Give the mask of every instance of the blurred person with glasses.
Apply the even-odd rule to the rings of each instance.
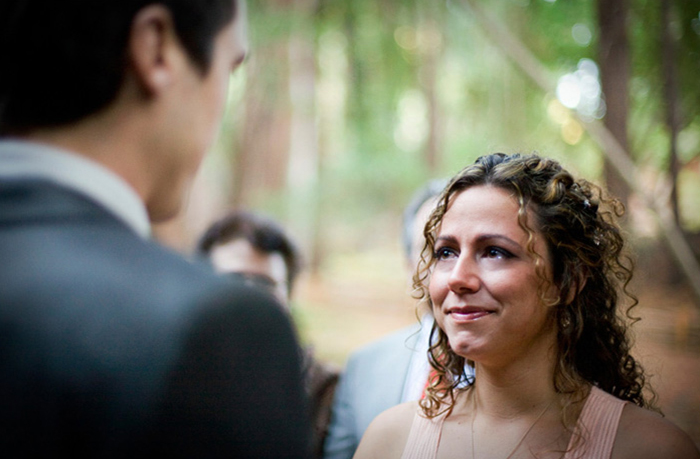
[[[286,312],[291,313],[291,297],[296,280],[302,268],[301,257],[296,245],[281,226],[273,219],[254,213],[243,211],[239,211],[228,214],[212,224],[202,235],[197,245],[197,253],[209,261],[218,273],[271,293],[276,297]],[[314,356],[312,348],[306,347],[303,356],[306,389],[309,396],[313,430],[313,451],[315,456],[320,458],[330,419],[331,406],[340,370],[327,363],[319,362]]]

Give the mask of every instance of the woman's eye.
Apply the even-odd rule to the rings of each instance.
[[[495,258],[502,259],[512,258],[513,255],[508,251],[502,248],[498,247],[488,247],[485,252],[487,258]]]
[[[445,247],[441,248],[435,249],[434,258],[438,260],[442,260],[448,258],[453,255],[455,254],[454,250]]]

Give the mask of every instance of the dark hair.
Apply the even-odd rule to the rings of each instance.
[[[293,242],[280,225],[271,219],[264,216],[243,211],[237,211],[226,216],[215,222],[206,230],[197,243],[197,251],[200,256],[209,257],[216,246],[241,238],[249,242],[254,248],[267,254],[278,253],[282,255],[287,269],[287,281],[290,294],[295,280],[301,270],[301,260],[298,250]]]
[[[404,250],[404,255],[408,258],[412,257],[412,248],[417,214],[421,207],[430,199],[437,198],[448,183],[448,179],[434,179],[415,191],[403,212],[402,221],[402,242]]]
[[[0,59],[2,63],[0,74],[0,134],[19,133],[35,127],[57,126],[77,121],[105,107],[113,101],[122,85],[127,65],[126,45],[133,20],[138,11],[151,4],[161,4],[170,9],[178,36],[195,66],[204,74],[209,70],[215,36],[236,14],[236,0],[3,0],[0,4]]]
[[[553,319],[557,327],[557,359],[554,375],[554,386],[558,392],[580,396],[589,385],[594,385],[611,394],[644,407],[653,408],[654,392],[651,402],[644,397],[645,379],[643,369],[630,354],[628,323],[636,321],[629,313],[638,301],[626,290],[632,276],[633,262],[624,252],[624,240],[616,220],[624,211],[619,201],[605,196],[599,187],[582,179],[576,179],[556,161],[533,155],[508,155],[497,153],[481,157],[454,177],[440,198],[438,205],[425,227],[426,246],[414,278],[418,296],[432,306],[427,285],[438,229],[452,199],[463,190],[474,186],[487,185],[504,189],[512,193],[519,205],[518,222],[529,236],[527,249],[533,257],[540,280],[539,295],[544,304],[552,305]],[[435,343],[430,349],[429,357],[438,374],[437,380],[428,387],[426,398],[420,403],[427,415],[435,416],[443,403],[451,406],[456,390],[465,384],[464,359],[451,350],[445,332],[434,327]],[[543,235],[551,261],[552,280],[547,278],[543,258],[534,252],[533,234],[537,231]],[[620,312],[618,301],[622,294],[632,301],[624,313]],[[552,284],[556,287],[558,298],[546,297],[545,293]]]

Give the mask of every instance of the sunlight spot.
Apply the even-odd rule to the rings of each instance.
[[[581,90],[576,77],[572,74],[566,74],[559,79],[556,90],[557,97],[562,104],[566,107],[573,109],[577,107],[581,99]]]
[[[395,29],[394,36],[395,40],[400,47],[406,50],[411,51],[416,49],[418,45],[418,41],[416,32],[410,27],[406,26],[401,26]]]
[[[408,90],[402,97],[398,106],[398,121],[394,130],[394,140],[397,146],[401,149],[408,152],[418,150],[425,141],[428,133],[427,106],[423,93],[417,90]]]
[[[576,43],[582,46],[588,46],[592,39],[592,34],[590,29],[585,24],[577,23],[572,28],[572,36]]]
[[[575,72],[569,73],[564,75],[559,79],[556,90],[556,95],[559,100],[564,106],[577,111],[583,118],[594,119],[599,119],[604,116],[606,108],[603,98],[601,86],[599,80],[599,72],[597,64],[593,60],[587,59],[581,59],[578,64]]]
[[[571,145],[575,145],[580,142],[584,132],[583,128],[579,122],[571,118],[561,126],[561,134],[563,139],[567,144]]]
[[[698,14],[698,17],[693,19],[691,22],[692,29],[694,30],[697,35],[700,35],[700,11]]]
[[[564,106],[556,99],[552,99],[547,106],[547,113],[550,119],[559,125],[563,125],[571,116],[568,109]]]

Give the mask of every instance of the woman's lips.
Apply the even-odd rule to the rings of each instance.
[[[455,321],[460,322],[467,322],[477,320],[493,313],[494,312],[483,308],[475,307],[453,307],[447,310],[447,314],[451,316]]]

